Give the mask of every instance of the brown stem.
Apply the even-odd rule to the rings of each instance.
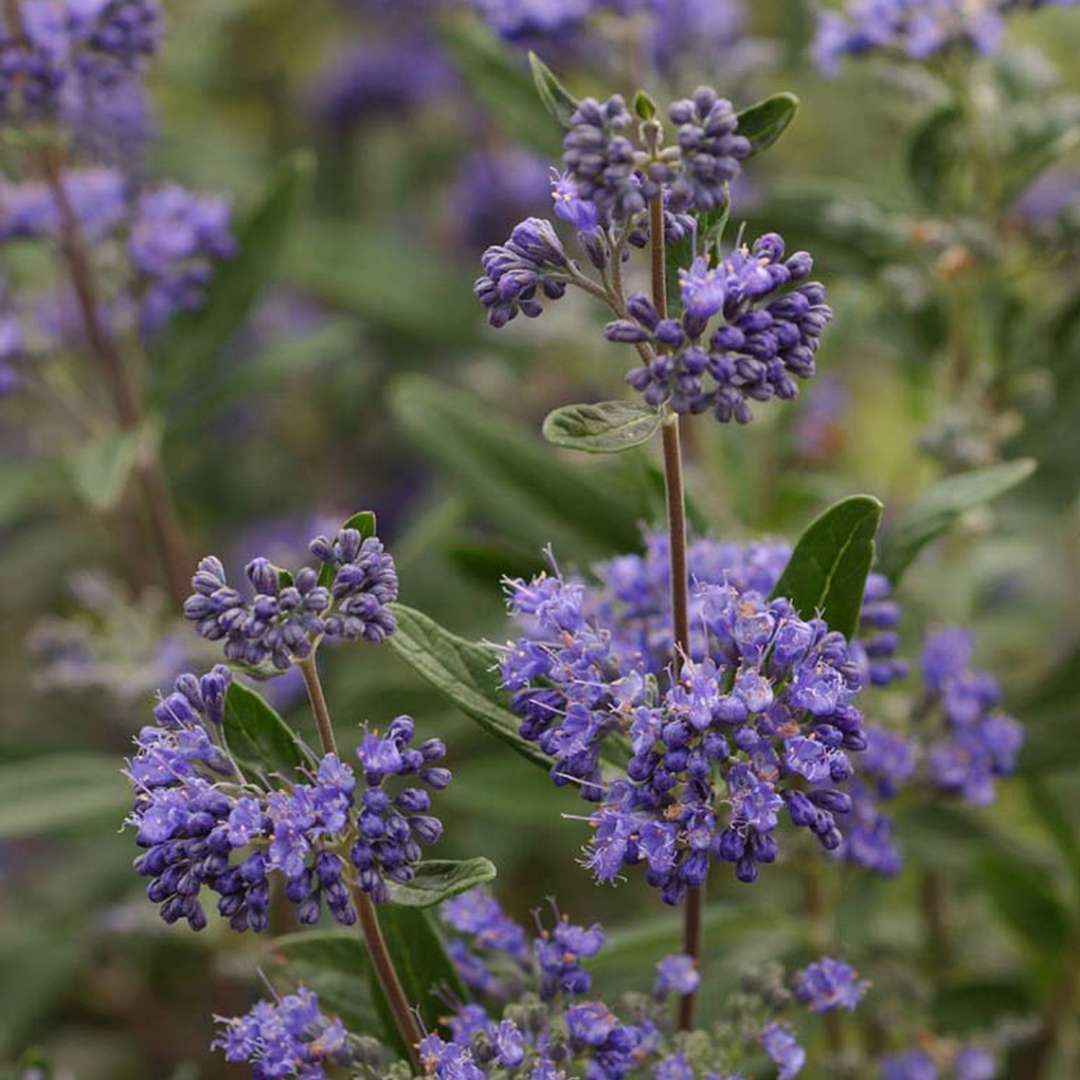
[[[57,205],[60,219],[60,244],[88,344],[110,395],[121,428],[126,431],[137,431],[143,422],[143,411],[137,388],[116,345],[100,318],[93,274],[79,225],[63,182],[61,157],[54,148],[46,148],[41,155],[43,172]],[[181,527],[157,453],[142,449],[147,456],[137,467],[136,473],[149,513],[155,542],[160,552],[163,575],[174,606],[181,608],[188,593],[189,554]]]
[[[359,914],[359,922],[379,985],[386,1000],[398,1031],[408,1050],[410,1061],[415,1071],[420,1072],[418,1046],[424,1036],[418,1020],[409,1002],[395,968],[380,927],[376,908],[370,897],[355,884],[351,893]],[[315,651],[298,664],[304,679],[311,707],[317,723],[322,748],[325,753],[337,754],[337,746],[331,718],[318,673]]]
[[[1061,1024],[1074,1015],[1078,984],[1080,980],[1080,933],[1076,933],[1064,959],[1061,974],[1044,1011],[1042,1020],[1037,1031],[1029,1040],[1018,1047],[1013,1055],[1011,1076],[1018,1080],[1041,1080],[1054,1054],[1056,1048]]]
[[[662,434],[669,545],[671,602],[674,634],[673,662],[673,678],[678,679],[684,660],[690,656],[686,519],[679,423],[678,414],[670,413],[663,421]],[[661,318],[667,318],[666,261],[662,199],[656,197],[650,205],[651,262],[653,303]],[[684,901],[683,950],[700,969],[703,949],[703,922],[704,886],[688,888]],[[696,997],[691,993],[680,998],[678,1022],[681,1030],[690,1030],[693,1025]]]

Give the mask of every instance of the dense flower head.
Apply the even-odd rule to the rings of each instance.
[[[151,878],[148,894],[168,923],[184,917],[195,930],[207,925],[199,894],[204,886],[219,895],[218,911],[235,930],[267,929],[270,873],[280,872],[301,923],[317,923],[323,903],[336,921],[349,926],[357,919],[349,891],[351,883],[379,902],[387,898],[387,881],[404,884],[412,879],[423,850],[441,837],[442,823],[430,814],[430,790],[444,789],[451,774],[439,765],[446,747],[436,738],[414,747],[415,724],[405,715],[394,719],[383,736],[366,731],[357,752],[360,780],[352,767],[332,753],[309,764],[305,781],[274,776],[280,787],[268,792],[247,784],[223,742],[221,728],[231,673],[220,665],[200,678],[184,673],[154,708],[155,724],[144,727],[135,740],[137,751],[127,770],[136,796],[129,822],[136,830],[136,843],[146,851],[135,863],[138,874]],[[388,780],[415,776],[424,784],[390,792]],[[348,847],[348,863],[337,852]]]
[[[19,12],[19,25],[13,27],[6,18],[0,31],[0,118],[18,122],[57,119],[71,127],[78,137],[87,137],[93,147],[121,148],[130,141],[140,142],[149,133],[140,79],[147,59],[159,50],[164,27],[161,5],[153,0],[27,0],[14,8]]]
[[[997,680],[988,673],[971,668],[972,640],[964,631],[949,627],[928,637],[923,651],[922,666],[929,710],[938,712],[943,717],[946,731],[945,737],[932,743],[926,755],[931,782],[941,791],[958,795],[979,807],[994,802],[996,778],[1012,775],[1023,740],[1023,733],[1019,724],[1000,709],[1001,693]]]
[[[311,541],[310,550],[331,574],[322,578],[314,568],[304,567],[291,576],[260,556],[248,563],[244,570],[254,592],[250,599],[228,584],[222,561],[213,555],[202,559],[192,580],[193,593],[184,604],[184,613],[202,637],[212,641],[224,640],[225,657],[257,668],[269,662],[275,670],[286,671],[293,662],[307,659],[320,638],[381,642],[396,630],[395,619],[388,606],[399,594],[395,563],[376,536],[363,537],[358,529],[344,527],[331,539],[322,535]]]
[[[474,284],[474,295],[488,310],[488,321],[494,328],[500,328],[521,313],[533,319],[542,313],[543,306],[538,297],[538,290],[549,302],[559,299],[565,294],[568,265],[568,260],[559,237],[548,220],[528,217],[515,227],[505,244],[489,247],[480,259],[485,273]]]
[[[751,145],[748,139],[737,133],[738,121],[731,102],[721,97],[710,87],[698,87],[692,97],[672,103],[669,110],[670,119],[676,125],[681,167],[670,187],[670,208],[675,211],[693,209],[704,212],[723,208],[728,202],[727,186],[740,173],[740,162],[750,156]]]
[[[702,255],[680,275],[683,309],[681,319],[661,319],[651,301],[639,293],[628,300],[628,317],[607,324],[608,340],[650,347],[650,360],[627,373],[627,382],[653,406],[669,403],[677,413],[712,413],[718,421],[746,423],[751,419],[750,401],[791,400],[799,394],[795,379],[808,379],[816,372],[815,359],[822,332],[832,316],[822,284],[808,281],[813,262],[805,251],[784,258],[784,241],[776,234],[764,234],[751,247],[739,246],[714,266]],[[710,334],[710,324],[716,315],[723,316]]]
[[[593,203],[603,221],[628,221],[645,210],[648,198],[659,195],[658,184],[643,184],[640,172],[641,159],[630,137],[634,121],[622,95],[614,95],[602,103],[593,98],[582,99],[570,120],[570,129],[564,139],[563,166],[567,175],[576,185],[579,198]]]
[[[594,7],[594,0],[474,0],[475,6],[494,31],[508,41],[515,42],[538,37],[556,37],[575,31]]]
[[[440,909],[442,919],[446,926],[461,935],[448,941],[448,952],[464,984],[474,992],[496,1000],[509,1000],[524,985],[524,977],[533,971],[533,955],[524,928],[506,915],[497,901],[487,889],[480,887],[444,902]]]
[[[797,974],[795,982],[795,996],[815,1012],[825,1012],[843,1008],[852,1011],[866,993],[869,983],[859,980],[856,972],[850,965],[830,957],[824,957]]]
[[[848,0],[844,12],[825,10],[820,13],[813,53],[819,69],[827,76],[837,75],[844,55],[860,57],[878,52],[904,56],[917,61],[925,61],[948,50],[967,49],[981,55],[994,55],[1000,50],[1005,26],[1005,16],[1014,11],[1045,6],[1073,6],[1074,0],[977,0]]]
[[[235,255],[236,245],[230,228],[231,210],[227,201],[216,197],[197,195],[175,184],[169,184],[141,196],[135,208],[128,245],[131,264],[147,282],[140,303],[140,327],[146,337],[156,333],[178,312],[196,310],[202,306],[215,262]]]
[[[327,1017],[321,1010],[317,995],[301,986],[297,991],[274,1002],[259,1002],[244,1016],[232,1018],[219,1017],[220,1032],[212,1047],[222,1049],[227,1061],[236,1064],[251,1063],[255,1080],[292,1077],[302,1080],[325,1080],[328,1075],[323,1066],[347,1066],[353,1058],[348,1035],[340,1019]]]
[[[620,623],[621,612],[604,594],[576,581],[546,575],[508,583],[510,610],[526,627],[526,635],[507,647],[500,665],[504,687],[514,692],[513,707],[522,719],[520,733],[552,757],[552,777],[557,784],[577,782],[584,797],[601,804],[589,820],[594,832],[584,860],[599,881],[614,882],[626,866],[642,865],[647,879],[668,903],[678,903],[687,888],[703,883],[711,860],[734,863],[739,880],[754,881],[760,864],[776,860],[775,832],[783,811],[796,825],[809,828],[829,851],[842,842],[837,819],[851,811],[851,798],[839,788],[854,772],[848,753],[866,748],[861,712],[853,704],[864,684],[861,667],[847,642],[818,619],[803,620],[788,601],[735,585],[720,569],[721,584],[698,581],[692,589],[697,635],[678,673],[648,662]],[[600,754],[620,745],[628,757],[625,778],[604,778]]]

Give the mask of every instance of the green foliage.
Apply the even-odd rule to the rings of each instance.
[[[121,764],[114,755],[94,753],[62,753],[0,765],[0,840],[49,835],[53,833],[96,829],[119,824],[130,807],[130,788],[121,770]]]
[[[646,443],[656,434],[661,422],[660,413],[654,408],[643,404],[618,401],[607,401],[593,404],[580,404],[563,406],[548,414],[543,423],[542,432],[546,440],[556,446],[592,453],[618,453]]]
[[[1025,861],[1018,856],[989,850],[978,861],[978,873],[986,893],[999,917],[1033,952],[1050,961],[1060,959],[1069,944],[1072,924],[1068,909],[1057,894],[1052,881],[1043,870]]]
[[[780,92],[750,106],[738,113],[738,133],[750,140],[752,157],[766,150],[776,142],[793,120],[799,106],[799,99],[791,92]]]
[[[489,647],[469,642],[447,631],[426,615],[400,604],[391,605],[399,628],[388,640],[389,646],[419,674],[489,733],[500,739],[526,759],[549,770],[553,761],[534,744],[523,739],[518,735],[519,720],[507,709],[505,693],[498,688],[499,680],[496,654]]]
[[[412,440],[458,480],[467,499],[510,539],[536,550],[549,541],[562,557],[587,561],[640,547],[639,523],[646,511],[638,491],[634,491],[617,472],[571,465],[557,459],[538,441],[522,436],[517,428],[496,416],[470,396],[429,379],[415,376],[401,379],[392,388],[390,402],[395,416]]]
[[[408,884],[387,883],[391,902],[405,907],[428,908],[468,890],[488,883],[495,879],[497,873],[495,865],[487,858],[478,857],[467,860],[432,860],[420,862],[415,868],[415,876]]]
[[[256,781],[267,787],[276,787],[271,778],[277,775],[291,781],[298,770],[315,763],[315,757],[275,710],[255,691],[234,680],[230,685],[226,696],[223,735],[229,750],[249,780]]]
[[[577,108],[578,102],[566,89],[550,69],[535,53],[530,51],[529,62],[536,92],[550,115],[562,128],[571,127],[571,119]],[[651,105],[654,112],[655,108],[648,96],[639,91],[635,98],[634,104],[642,118],[649,118],[642,114],[641,109],[646,109]]]
[[[933,111],[916,131],[908,150],[908,173],[913,186],[925,204],[931,208],[950,204],[951,182],[959,163],[965,160],[961,141],[963,113],[955,104],[947,104]]]
[[[457,71],[473,94],[489,109],[493,118],[508,138],[526,142],[540,153],[551,154],[558,150],[558,136],[545,121],[544,108],[552,109],[546,98],[538,102],[533,83],[496,36],[482,21],[469,15],[451,15],[438,20],[437,26],[440,39]],[[550,78],[549,88],[558,85],[553,75],[544,68]],[[560,102],[554,89],[549,89],[552,102]]]
[[[125,492],[133,471],[144,456],[154,452],[153,446],[160,434],[156,423],[148,422],[138,429],[110,431],[74,449],[67,457],[67,466],[75,493],[93,511],[104,514],[115,507]]]
[[[949,528],[965,513],[999,497],[1026,479],[1035,471],[1036,463],[1031,459],[1020,460],[958,474],[943,479],[925,492],[903,512],[883,539],[880,570],[896,584],[921,550]]]
[[[850,639],[856,631],[867,577],[873,563],[875,549],[874,540],[882,513],[882,504],[872,496],[856,495],[842,500],[827,510],[808,527],[796,544],[790,559],[771,596],[789,598],[803,618],[821,616],[832,630],[838,631]]]

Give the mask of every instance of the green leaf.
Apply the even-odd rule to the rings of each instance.
[[[571,119],[578,106],[578,101],[566,89],[550,69],[534,52],[529,51],[529,62],[536,91],[540,99],[551,116],[561,127],[569,129],[571,125]],[[647,95],[640,91],[634,101],[636,109],[651,106],[653,114],[656,108]],[[639,111],[638,115],[645,119],[650,119]]]
[[[638,90],[635,94],[633,101],[633,106],[635,114],[641,119],[645,121],[651,120],[656,116],[657,108],[655,101],[643,90]]]
[[[803,618],[812,618],[820,614],[832,630],[838,631],[850,639],[856,631],[867,577],[874,559],[874,539],[882,514],[882,504],[873,496],[857,495],[840,500],[813,522],[801,536],[783,573],[773,590],[772,597],[788,597]]]
[[[737,113],[738,123],[737,133],[749,139],[751,146],[751,155],[757,155],[773,145],[792,121],[799,106],[799,99],[791,92],[779,92]]]
[[[645,443],[654,436],[661,423],[661,416],[655,408],[643,404],[618,401],[607,401],[593,404],[579,404],[564,406],[549,413],[543,422],[542,432],[546,440],[556,446],[592,453],[617,453]]]
[[[908,153],[908,173],[914,187],[924,202],[931,207],[940,206],[949,202],[948,184],[957,164],[963,157],[959,136],[963,114],[958,106],[950,104],[935,110],[917,130],[911,142]]]
[[[360,534],[362,540],[375,536],[377,531],[377,523],[375,514],[370,511],[362,511],[353,515],[342,524],[341,529],[356,529]],[[318,583],[322,587],[329,588],[333,583],[336,573],[336,567],[331,564],[323,564],[320,569]]]
[[[50,755],[0,766],[0,840],[46,835],[57,832],[95,830],[111,820],[117,827],[132,804],[130,785],[122,774],[120,761],[112,755],[84,753]]]
[[[1016,856],[987,851],[978,862],[977,869],[986,894],[1000,917],[1032,949],[1050,959],[1059,958],[1068,945],[1072,928],[1068,910],[1056,893],[1048,876],[1043,870]]]
[[[432,860],[420,862],[415,869],[415,877],[407,884],[388,883],[390,899],[392,903],[409,907],[422,908],[430,907],[461,893],[494,880],[497,873],[495,865],[483,856],[462,861],[446,860]]]
[[[126,490],[131,475],[150,438],[157,434],[149,428],[111,431],[75,449],[68,455],[67,464],[73,488],[78,496],[95,512],[103,513],[115,507]]]
[[[470,283],[459,267],[393,229],[376,225],[363,225],[335,220],[307,220],[298,228],[283,264],[283,273],[288,283],[332,307],[353,313],[382,335],[399,337],[411,343],[438,347],[441,353],[452,348],[473,347],[486,327],[470,297]],[[547,127],[542,112],[538,109],[541,127]],[[424,304],[416,304],[416,296],[424,296]]]
[[[1000,496],[1026,479],[1035,471],[1036,461],[1026,458],[950,476],[928,489],[901,515],[883,539],[880,569],[895,585],[922,548],[943,533],[965,513]]]
[[[224,348],[242,325],[264,286],[271,281],[293,226],[303,210],[315,161],[309,152],[297,151],[287,158],[271,177],[259,201],[236,226],[237,252],[233,258],[218,262],[204,303],[198,311],[180,313],[172,320],[154,350],[152,398],[164,410],[174,403],[174,399],[209,379]]]
[[[436,24],[441,43],[463,82],[487,109],[490,116],[505,136],[518,142],[525,142],[540,153],[550,156],[557,152],[559,143],[558,135],[545,120],[544,103],[537,99],[532,79],[498,37],[483,21],[467,13],[440,18]]]
[[[481,587],[490,590],[497,590],[503,577],[529,579],[548,568],[540,555],[520,550],[515,546],[498,542],[460,541],[454,540],[446,549],[446,556],[459,571]]]
[[[523,436],[517,428],[498,417],[478,399],[423,376],[409,376],[397,381],[390,392],[391,410],[416,444],[461,481],[463,495],[509,539],[536,551],[550,542],[563,558],[585,563],[617,553],[641,549],[639,523],[647,509],[615,467],[581,467],[559,459],[539,441]]]
[[[227,748],[250,779],[262,776],[280,775],[285,778],[292,778],[297,770],[315,765],[315,757],[275,710],[255,691],[234,680],[226,693],[223,733]]]
[[[1075,882],[1080,886],[1080,841],[1075,823],[1066,810],[1067,804],[1056,795],[1050,784],[1040,777],[1030,776],[1025,779],[1028,801],[1033,814],[1057,848]]]
[[[408,664],[463,712],[491,734],[500,739],[528,760],[549,770],[553,759],[518,734],[520,720],[505,706],[506,694],[498,688],[497,657],[491,648],[464,640],[446,630],[425,614],[401,604],[391,604],[399,629],[386,640],[389,646]]]

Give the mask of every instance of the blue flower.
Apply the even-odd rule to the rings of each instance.
[[[852,1011],[866,993],[869,983],[859,980],[856,972],[850,965],[829,957],[825,957],[810,965],[795,977],[795,995],[814,1012],[826,1012],[842,1008]]]
[[[788,1027],[780,1023],[769,1023],[762,1032],[762,1044],[770,1059],[779,1067],[778,1080],[792,1080],[802,1069],[806,1060],[806,1052],[798,1043]]]
[[[674,954],[662,958],[657,965],[657,976],[654,986],[654,993],[660,997],[673,993],[683,996],[693,993],[700,984],[700,976],[693,958],[684,954]]]

